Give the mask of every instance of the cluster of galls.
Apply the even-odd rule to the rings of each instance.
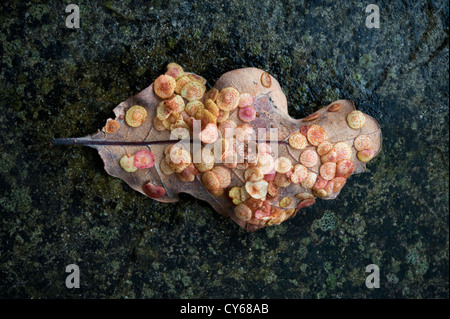
[[[202,147],[199,154],[194,154],[195,162],[189,150],[177,144],[167,146],[160,164],[160,170],[166,175],[174,174],[181,182],[193,182],[198,177],[206,189],[214,196],[226,196],[235,206],[234,215],[240,220],[255,226],[261,226],[278,224],[295,215],[299,209],[313,205],[316,198],[329,196],[340,191],[354,170],[352,159],[352,145],[347,142],[331,143],[323,127],[312,123],[320,117],[319,112],[302,119],[305,124],[286,138],[290,148],[302,151],[297,159],[291,155],[294,160],[283,156],[275,158],[269,144],[265,143],[256,143],[252,138],[256,132],[250,124],[258,115],[254,105],[255,97],[248,93],[240,92],[235,87],[226,87],[219,91],[215,88],[210,89],[206,94],[205,79],[195,74],[187,74],[177,63],[170,63],[165,74],[158,77],[153,84],[154,93],[163,100],[156,109],[156,116],[153,120],[153,127],[159,131],[169,130],[179,138],[186,138],[192,135],[195,120],[200,121],[201,130],[198,137],[203,146],[217,142],[222,146],[220,154],[215,154],[210,147]],[[126,154],[119,163],[128,172],[133,172],[140,168],[147,168],[153,166],[154,157],[150,151],[140,151],[133,156]],[[352,141],[359,160],[367,162],[374,157],[370,136],[360,135]],[[139,126],[146,120],[147,112],[143,107],[136,105],[127,110],[125,121],[131,127]],[[352,111],[347,116],[347,123],[353,129],[359,129],[365,124],[365,115],[359,111]],[[147,195],[154,198],[164,196],[165,188],[148,183],[143,188]],[[301,185],[303,191],[294,197],[282,195],[291,184]],[[231,184],[231,170],[236,170],[237,176],[244,184],[228,189]],[[262,86],[271,87],[271,76],[264,72],[260,79]],[[327,108],[327,112],[338,112],[343,105],[336,103]],[[108,132],[118,128],[112,119],[104,129]],[[237,112],[237,116],[242,123],[238,124],[229,118],[233,112]]]
[[[344,187],[347,179],[354,171],[354,165],[352,161],[353,145],[346,142],[331,143],[325,130],[319,125],[306,123],[300,127],[298,131],[291,133],[287,140],[291,148],[302,151],[296,164],[286,157],[279,157],[275,159],[271,157],[270,152],[258,154],[257,166],[246,169],[244,175],[245,179],[244,186],[237,186],[230,189],[229,196],[235,205],[235,216],[239,219],[255,226],[263,226],[277,224],[293,216],[302,208],[310,206],[315,203],[315,197],[326,197],[338,192]],[[367,135],[360,135],[354,139],[353,144],[358,159],[363,162],[368,162],[374,155],[371,138]],[[352,111],[347,116],[347,124],[353,129],[357,130],[363,127],[365,123],[365,115],[359,111]],[[295,207],[296,200],[289,196],[280,197],[284,189],[292,184],[300,184],[305,191],[294,195],[299,201]],[[320,117],[320,113],[315,113],[305,118],[302,122],[312,122]],[[336,103],[327,108],[328,112],[338,112],[341,108],[342,104]]]

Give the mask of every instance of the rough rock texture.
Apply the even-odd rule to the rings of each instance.
[[[378,2],[381,12],[381,29],[368,29],[365,25],[367,3],[350,1],[230,1],[219,7],[212,1],[202,1],[195,5],[180,1],[153,1],[149,3],[136,1],[97,3],[80,0],[81,29],[66,29],[65,24],[65,5],[56,0],[42,6],[34,1],[0,4],[0,131],[0,246],[0,297],[43,298],[57,297],[144,298],[260,297],[285,298],[448,298],[449,265],[448,256],[449,154],[448,150],[449,56],[449,9],[447,1]],[[321,201],[286,223],[250,234],[216,213],[206,204],[185,195],[180,205],[157,203],[132,190],[120,180],[107,175],[96,150],[79,147],[49,148],[49,140],[55,137],[84,136],[103,126],[115,105],[149,85],[172,60],[208,79],[210,86],[226,71],[250,65],[264,69],[278,79],[288,99],[289,113],[298,119],[337,99],[353,99],[359,109],[377,119],[383,132],[383,150],[368,166],[368,173],[352,177],[336,200]],[[66,266],[73,263],[81,268],[81,289],[72,290],[65,288]],[[377,264],[381,270],[380,289],[367,289],[365,283],[367,264]]]

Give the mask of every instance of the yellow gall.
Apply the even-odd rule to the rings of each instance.
[[[222,89],[219,94],[216,101],[217,106],[222,110],[227,111],[231,111],[237,108],[239,101],[240,95],[239,91],[232,87],[228,87],[223,89]]]
[[[197,82],[198,82],[204,85],[205,85],[207,81],[206,80],[206,79],[201,76],[200,76],[196,74],[190,73],[192,74],[188,74],[188,77],[192,80],[190,81]]]
[[[296,198],[300,199],[301,200],[309,199],[313,199],[314,197],[315,196],[310,193],[306,192],[302,193],[296,194]]]
[[[167,145],[164,150],[164,155],[169,158],[170,157],[170,153],[171,149],[175,146],[173,145]]]
[[[326,192],[327,196],[330,196],[333,192],[334,187],[334,183],[331,179],[331,181],[328,181],[328,182],[324,188],[323,188]]]
[[[170,124],[174,124],[179,121],[184,119],[183,118],[181,115],[182,114],[172,112],[168,119],[167,119],[169,123]]]
[[[365,116],[361,111],[355,110],[354,110],[347,115],[347,122],[349,126],[353,129],[359,129],[364,126],[365,122]]]
[[[270,202],[271,201],[277,198],[279,194],[280,190],[280,187],[273,182],[269,182],[268,187],[267,198]]]
[[[251,140],[255,133],[255,131],[252,126],[251,127],[248,123],[244,123],[237,126],[234,131],[236,140],[240,142],[245,141]]]
[[[175,95],[164,101],[163,102],[165,106],[169,108],[175,113],[182,113],[180,112],[184,111],[185,105],[183,98],[179,95]]]
[[[320,189],[313,189],[313,192],[316,197],[324,197],[328,195],[326,190],[322,188]]]
[[[166,175],[170,175],[174,173],[174,172],[170,166],[166,158],[163,158],[160,163],[160,170]]]
[[[199,150],[199,154],[194,155],[194,160],[198,159],[197,158],[201,161],[199,162],[194,162],[194,164],[198,171],[203,172],[205,172],[211,170],[214,166],[215,161],[214,157],[211,152],[211,151],[206,148],[201,149],[203,150]]]
[[[236,186],[230,189],[228,194],[234,205],[238,205],[242,203],[241,196],[241,187]]]
[[[347,178],[353,173],[354,169],[354,165],[352,161],[350,160],[343,160],[337,163],[336,172],[336,177],[342,177]]]
[[[217,117],[217,123],[219,123],[219,124],[224,122],[228,119],[229,115],[229,111],[227,111],[219,110],[219,113]]]
[[[132,127],[139,127],[145,121],[147,114],[147,112],[144,107],[137,105],[135,105],[128,109],[125,116],[125,120],[128,125]]]
[[[267,72],[263,72],[261,75],[261,79],[260,80],[262,85],[267,88],[270,88],[272,83],[271,75],[268,73]]]
[[[290,177],[290,181],[295,184],[298,184],[302,182],[306,179],[308,175],[308,171],[306,167],[304,165],[300,164],[295,164],[293,172]]]
[[[221,132],[222,137],[232,137],[234,134],[234,130],[236,129],[237,125],[233,120],[229,119],[226,120],[220,123],[219,127],[218,127],[220,132]],[[228,134],[229,136],[226,135]]]
[[[279,187],[284,188],[288,187],[291,183],[291,182],[287,176],[285,175],[287,174],[276,173],[274,179],[273,183]]]
[[[219,91],[215,88],[214,87],[212,88],[206,92],[205,99],[205,100],[210,99],[214,102],[216,102],[217,98],[219,94]]]
[[[199,110],[204,108],[204,104],[200,101],[191,101],[193,102],[188,102],[185,106],[185,110],[189,116],[190,115],[191,117],[195,117],[196,114]]]
[[[269,144],[261,142],[257,144],[257,145],[258,154],[271,154],[272,150]]]
[[[188,165],[189,167],[189,163],[185,162],[183,162],[175,163],[170,161],[169,164],[171,168],[174,172],[179,173],[183,171]]]
[[[305,148],[308,144],[307,138],[304,135],[297,131],[290,135],[289,140],[289,145],[295,149],[296,149],[300,150]]]
[[[242,108],[252,106],[255,100],[253,96],[251,94],[247,93],[241,93],[240,96],[239,103],[239,107]]]
[[[170,76],[176,79],[176,80],[183,76],[184,75],[184,71],[182,67],[178,64],[173,62],[167,65],[167,70],[165,73],[165,74]]]
[[[238,170],[245,170],[249,167],[249,163],[246,161],[242,162],[244,163],[237,163],[236,168]]]
[[[339,142],[334,145],[333,149],[336,153],[336,162],[338,162],[342,160],[350,160],[352,157],[352,149],[350,145],[344,142]]]
[[[117,120],[109,119],[108,119],[106,124],[103,130],[104,130],[105,133],[110,134],[114,133],[115,132],[119,129],[120,125],[120,124]]]
[[[237,154],[235,150],[232,150],[222,155],[222,161],[225,166],[231,169],[233,169],[237,167]]]
[[[161,121],[163,122],[162,123],[165,129],[170,130],[171,123],[166,119]]]
[[[156,113],[157,118],[161,120],[162,121],[168,119],[169,117],[173,112],[170,108],[165,105],[164,101],[160,103],[157,108]]]
[[[367,150],[359,151],[357,154],[358,159],[363,162],[368,162],[374,157],[375,153],[373,149],[365,149]]]
[[[282,198],[279,203],[279,206],[283,208],[289,207],[292,203],[293,202],[293,198],[288,196],[286,196]]]
[[[253,198],[258,199],[262,199],[266,197],[268,188],[268,182],[264,180],[259,180],[261,181],[249,182],[251,181],[245,183],[245,189],[249,195]]]
[[[218,157],[230,151],[234,150],[234,141],[231,137],[230,139],[220,138],[220,141],[217,142],[221,143],[221,149],[216,149],[215,152],[217,153],[217,157]]]
[[[176,174],[179,180],[183,182],[193,182],[195,178],[195,176],[199,174],[199,173],[193,164],[191,163],[181,172]]]
[[[137,171],[138,168],[134,165],[135,158],[133,155],[127,154],[120,159],[120,166],[127,172],[133,172]]]
[[[240,186],[241,197],[241,201],[243,202],[247,201],[250,197],[250,196],[246,190],[244,186],[242,186],[241,188]]]
[[[294,208],[289,209],[285,210],[286,215],[286,219],[288,219],[290,217],[294,217],[295,215],[296,209]]]
[[[302,165],[309,168],[314,166],[318,163],[319,159],[319,157],[316,151],[312,149],[308,149],[304,151],[301,153],[299,160]]]
[[[315,146],[317,146],[328,139],[328,135],[322,127],[318,125],[311,125],[307,132],[307,138],[309,142],[310,143]]]
[[[357,151],[361,151],[366,150],[372,148],[372,142],[369,136],[367,135],[360,135],[354,139],[354,146]]]
[[[158,131],[164,131],[166,128],[163,123],[158,117],[154,117],[153,122],[153,127]]]
[[[202,142],[207,144],[214,143],[218,138],[219,131],[218,130],[216,124],[212,123],[208,123],[204,129],[199,133],[199,138]]]
[[[191,156],[191,155],[188,151],[181,147],[172,147],[169,154],[168,159],[169,164],[172,169],[173,170],[177,173],[181,172],[190,165],[192,161]]]
[[[204,94],[206,89],[205,85],[199,82],[190,82],[183,87],[181,92],[181,96],[189,101],[200,100],[201,100]]]
[[[166,99],[170,97],[174,94],[176,86],[176,80],[172,76],[166,75],[160,75],[155,81],[153,85],[155,94],[162,99]]]
[[[182,182],[193,182],[195,179],[195,175],[193,174],[183,174],[184,170],[180,173],[176,173],[177,178]]]
[[[331,180],[335,177],[336,171],[336,163],[330,162],[328,162],[320,166],[319,173],[320,171],[320,176],[326,180]]]
[[[323,177],[319,175],[317,178],[315,185],[314,184],[313,189],[322,189],[327,185],[328,181],[323,178]]]
[[[208,171],[202,174],[201,180],[204,186],[210,191],[216,191],[220,189],[220,182],[218,177],[215,173],[211,171]]]
[[[219,197],[223,195],[224,193],[224,189],[221,188],[217,190],[211,190],[210,193],[214,196]]]
[[[317,146],[317,150],[316,150],[319,156],[323,156],[327,154],[333,149],[333,145],[332,143],[328,141],[325,141],[323,142]]]
[[[270,219],[267,223],[267,225],[277,225],[284,221],[286,218],[286,214],[285,210],[277,208],[278,207],[272,207],[271,210],[270,215]]]
[[[195,119],[201,121],[202,130],[206,125],[207,125],[210,123],[216,124],[217,120],[217,119],[211,112],[206,109],[199,109],[195,115]]]
[[[196,119],[201,121],[201,128],[204,129],[207,125],[211,123],[216,125],[216,121],[217,119],[212,113],[205,109],[199,109],[195,115],[195,119]]]
[[[274,168],[276,172],[281,173],[286,173],[291,170],[292,166],[292,164],[291,160],[285,157],[280,157],[276,159],[274,163]]]
[[[176,139],[180,140],[188,138],[190,136],[188,128],[181,126],[179,127],[174,127],[171,131],[170,138],[172,139]],[[176,123],[171,126],[179,125],[180,124]],[[182,122],[182,123],[186,124],[183,122]]]
[[[306,189],[310,189],[313,188],[316,182],[317,178],[318,175],[316,173],[312,172],[308,172],[307,177],[301,182],[301,186]]]
[[[274,168],[274,159],[271,155],[266,153],[267,154],[262,153],[264,154],[258,154],[257,160],[257,164],[256,166],[260,169],[263,174],[269,174]]]
[[[333,192],[339,192],[344,186],[346,182],[346,178],[342,177],[334,177],[336,178],[332,179],[333,185]]]
[[[240,204],[235,208],[234,213],[236,217],[237,218],[242,221],[249,221],[252,217],[252,212],[250,208],[244,204]]]
[[[337,155],[336,151],[332,150],[326,154],[321,157],[321,162],[324,163],[328,162],[332,162],[336,163],[337,161]]]
[[[220,184],[220,188],[226,188],[230,185],[231,181],[231,175],[229,169],[223,166],[216,166],[210,171],[216,174],[218,178]]]
[[[206,110],[210,111],[211,113],[212,114],[217,118],[219,114],[219,109],[215,102],[210,99],[207,99],[204,105]]]
[[[183,76],[176,80],[175,94],[181,94],[181,92],[184,86],[189,83],[192,82],[190,78],[186,76]]]
[[[170,124],[170,129],[172,132],[178,128],[182,128],[183,129],[187,132],[189,132],[189,125],[187,123],[186,124],[182,118],[178,118],[173,124]],[[183,133],[183,135],[184,137],[186,133]],[[180,132],[176,132],[177,134]]]
[[[246,181],[256,181],[264,179],[264,175],[259,168],[255,167],[249,167],[244,173],[244,177]]]

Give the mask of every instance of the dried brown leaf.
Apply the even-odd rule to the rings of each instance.
[[[236,186],[244,186],[244,170],[231,169],[231,181],[224,192],[210,193],[202,183],[201,174],[195,175],[192,182],[181,181],[176,174],[165,175],[161,170],[160,164],[163,160],[171,131],[155,128],[156,109],[163,100],[155,94],[152,84],[144,90],[122,102],[114,109],[115,119],[121,125],[118,129],[109,134],[104,131],[79,139],[58,139],[54,144],[83,144],[97,149],[103,161],[106,172],[125,181],[130,187],[145,195],[144,186],[149,183],[164,188],[165,194],[155,200],[167,203],[177,202],[179,193],[184,192],[207,202],[219,213],[234,220],[239,225],[251,231],[279,222],[296,214],[292,208],[302,208],[310,205],[300,204],[302,200],[294,195],[299,194],[314,194],[311,189],[303,188],[302,183],[291,183],[285,188],[280,188],[275,198],[270,197],[270,205],[250,200],[253,206],[257,204],[259,208],[252,218],[243,220],[235,215],[235,206],[228,195],[229,190]],[[214,87],[218,92],[227,87],[232,87],[243,93],[248,93],[255,98],[254,107],[259,114],[250,124],[254,129],[261,128],[269,129],[278,127],[278,157],[285,157],[291,160],[293,165],[299,164],[299,157],[303,151],[317,148],[310,143],[306,148],[299,150],[289,146],[288,139],[293,132],[299,132],[303,125],[318,125],[324,129],[330,142],[334,145],[339,142],[347,143],[352,149],[351,161],[355,164],[353,175],[365,171],[366,163],[359,160],[353,144],[355,138],[361,135],[370,136],[375,155],[381,151],[381,129],[376,120],[366,114],[365,126],[357,130],[350,128],[347,122],[347,114],[356,109],[354,103],[348,100],[336,100],[305,119],[293,119],[288,115],[286,98],[278,82],[272,76],[270,87],[265,86],[260,82],[264,71],[256,68],[244,68],[228,72],[221,76]],[[154,153],[155,163],[153,167],[130,173],[123,170],[119,163],[121,158],[127,154],[134,154],[141,150],[149,150]],[[140,127],[130,127],[124,120],[127,109],[135,105],[143,106],[147,111],[147,118]],[[279,206],[279,200],[285,197],[293,198],[287,210]],[[230,112],[228,119],[235,121],[238,125],[244,123],[238,119],[238,108]],[[316,166],[307,169],[319,175],[320,159]],[[335,199],[339,192],[332,192],[321,199]],[[339,104],[339,108],[332,107]]]

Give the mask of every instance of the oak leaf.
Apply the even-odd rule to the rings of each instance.
[[[210,204],[218,213],[231,218],[239,225],[250,231],[279,223],[296,215],[298,210],[312,205],[318,197],[322,199],[335,199],[350,175],[363,172],[368,161],[381,151],[381,131],[378,122],[368,115],[360,112],[353,113],[357,120],[363,120],[361,128],[359,122],[349,123],[354,118],[348,115],[355,110],[354,102],[347,100],[338,100],[303,119],[293,119],[288,114],[286,98],[277,80],[262,70],[255,68],[244,68],[228,72],[221,76],[212,89],[205,93],[200,90],[202,105],[209,105],[200,112],[203,129],[206,123],[211,123],[200,138],[211,139],[210,129],[219,125],[216,120],[232,122],[236,125],[244,124],[240,117],[241,107],[225,105],[225,89],[229,89],[231,96],[236,91],[246,97],[241,106],[254,108],[256,112],[248,123],[255,132],[259,129],[278,129],[278,135],[275,140],[268,134],[261,144],[276,145],[278,154],[271,149],[252,155],[255,162],[251,162],[249,142],[245,142],[242,150],[245,163],[226,165],[217,163],[209,167],[186,164],[180,172],[172,173],[176,167],[166,160],[169,145],[174,145],[177,141],[170,140],[170,134],[176,127],[164,127],[175,123],[180,128],[188,129],[192,135],[192,116],[179,111],[184,109],[194,115],[199,111],[195,107],[203,108],[199,103],[186,106],[190,101],[184,99],[184,106],[175,105],[173,96],[163,99],[155,94],[154,83],[136,95],[122,102],[114,109],[115,119],[109,119],[102,131],[86,137],[55,139],[54,144],[76,144],[89,146],[98,150],[107,173],[124,181],[133,189],[158,201],[168,203],[178,202],[180,192],[187,193]],[[149,150],[155,159],[150,168],[125,170],[120,162],[126,155],[131,156],[142,150]],[[127,111],[135,106],[141,106],[144,111],[143,120],[140,124],[142,114],[135,115],[138,122],[136,127],[127,124]],[[179,83],[203,83],[203,78],[193,74],[176,70],[184,75]],[[163,119],[169,113],[178,114],[173,123],[154,120],[159,106]],[[273,157],[275,167],[269,171],[258,160],[265,161],[268,157]],[[190,135],[190,148],[199,137]],[[251,113],[244,109],[241,117]],[[178,89],[181,95],[191,93]],[[170,108],[163,109],[162,102]]]

